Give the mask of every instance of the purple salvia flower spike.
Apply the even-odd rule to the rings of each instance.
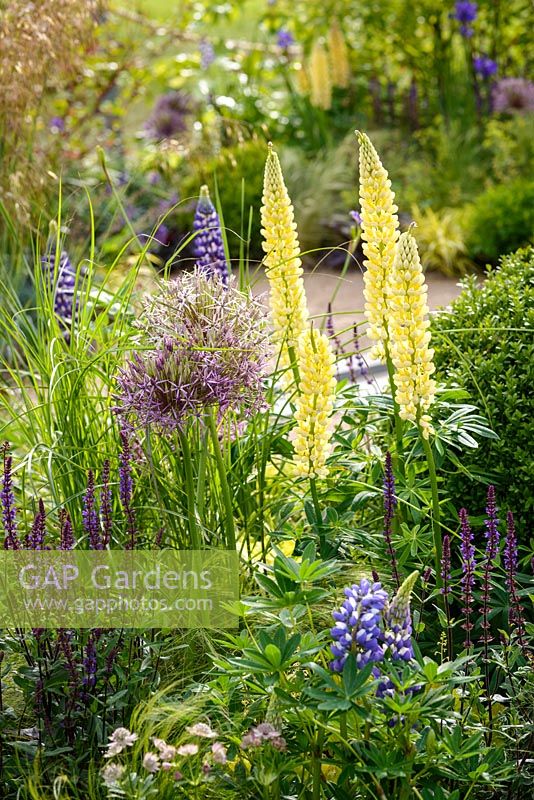
[[[88,470],[88,479],[86,492],[84,496],[84,507],[82,512],[83,524],[85,530],[88,536],[89,545],[90,549],[97,550],[102,550],[103,548],[98,514],[95,508],[95,487],[93,470]]]
[[[462,627],[466,633],[464,644],[464,648],[468,649],[472,646],[471,635],[471,631],[474,626],[471,620],[472,610],[474,599],[473,592],[475,580],[475,570],[476,566],[475,555],[475,548],[473,542],[473,536],[468,519],[468,511],[463,507],[459,512],[459,517],[461,525],[461,550],[462,572],[461,580],[464,621]]]
[[[384,509],[384,538],[386,542],[393,577],[397,590],[400,586],[400,582],[396,554],[392,541],[392,526],[395,515],[397,500],[395,493],[395,485],[391,454],[388,450],[385,459],[384,482],[383,487]]]
[[[84,689],[84,695],[87,697],[96,684],[97,662],[97,651],[96,644],[98,640],[98,636],[96,636],[94,631],[91,631],[88,638],[83,661],[83,666],[84,672],[82,682]]]
[[[508,617],[510,629],[515,630],[518,642],[525,655],[527,652],[527,646],[525,638],[526,631],[525,629],[524,610],[519,596],[516,578],[518,567],[518,560],[517,541],[514,517],[512,511],[507,511],[507,531],[504,552],[504,563],[506,570],[506,584],[509,594],[509,610]]]
[[[60,550],[70,550],[74,548],[75,544],[72,522],[69,513],[65,509],[61,509],[59,514],[60,526]]]
[[[100,495],[100,510],[103,534],[102,539],[102,544],[104,549],[108,547],[111,541],[112,521],[112,497],[110,485],[110,463],[107,459],[103,464],[102,479],[102,487]]]
[[[42,499],[39,499],[38,510],[35,516],[33,524],[30,532],[26,538],[26,545],[27,549],[40,550],[46,549],[44,547],[46,513]]]
[[[204,185],[201,189],[194,220],[193,227],[197,234],[193,243],[197,266],[204,270],[210,275],[217,274],[226,285],[229,275],[219,216],[210,198],[208,187]]]
[[[443,537],[442,547],[441,568],[441,577],[443,582],[443,586],[440,590],[441,594],[448,596],[451,592],[450,582],[451,580],[451,547],[449,534],[445,534]]]
[[[3,456],[3,467],[2,488],[0,494],[0,500],[2,507],[2,514],[4,530],[4,549],[8,549],[13,550],[20,549],[20,542],[18,537],[17,528],[15,498],[13,490],[12,475],[12,458],[9,454],[9,445],[6,441],[2,446]]]
[[[480,609],[482,633],[481,640],[484,645],[486,660],[488,655],[487,647],[492,638],[489,619],[491,586],[491,576],[495,566],[495,560],[498,553],[500,537],[498,527],[499,522],[495,498],[495,489],[493,485],[488,486],[486,511],[487,517],[485,521],[486,531],[485,535],[487,541],[483,568],[482,591],[482,605]]]
[[[131,469],[131,450],[128,435],[125,430],[121,430],[120,434],[121,442],[121,450],[119,458],[119,491],[121,502],[127,521],[128,541],[126,545],[126,549],[135,549],[137,537],[137,529],[134,511],[132,506],[133,484]]]

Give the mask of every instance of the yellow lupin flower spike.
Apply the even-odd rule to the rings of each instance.
[[[327,52],[324,46],[321,42],[317,41],[312,48],[309,65],[309,71],[311,87],[311,94],[310,99],[313,106],[327,110],[331,108],[332,100],[332,86],[330,72],[330,66]]]
[[[367,135],[357,131],[359,146],[360,198],[361,211],[363,251],[367,258],[364,262],[365,269],[364,280],[365,312],[369,324],[367,332],[368,337],[377,343],[371,353],[372,357],[383,358],[388,348],[388,286],[391,280],[395,262],[396,244],[399,235],[398,226],[397,207],[394,203],[394,194],[391,188],[391,183],[376,151]]]
[[[416,242],[409,230],[400,236],[397,249],[396,261],[391,282],[389,329],[391,340],[391,355],[395,369],[394,380],[396,388],[396,399],[399,406],[399,414],[402,419],[413,421],[419,425],[423,436],[427,439],[432,430],[430,419],[427,413],[434,399],[435,393],[435,383],[431,376],[435,369],[433,362],[434,351],[429,347],[430,339],[427,298],[427,291]]]
[[[295,453],[294,460],[297,475],[312,478],[325,478],[328,472],[326,461],[332,450],[333,446],[331,439],[332,427],[331,417],[333,410],[336,384],[335,371],[335,357],[328,339],[326,335],[310,328],[301,335],[298,345],[297,358],[300,381],[299,387],[300,392],[296,400],[295,417],[297,424],[293,432],[293,441]]]
[[[266,254],[264,262],[270,286],[270,304],[275,337],[281,348],[281,363],[285,366],[289,363],[288,350],[296,348],[300,336],[307,326],[308,320],[308,312],[303,279],[299,245],[293,209],[284,181],[278,157],[270,143],[265,168],[261,216],[262,232],[264,239],[262,245]]]
[[[349,85],[351,71],[347,44],[342,30],[337,19],[334,19],[328,33],[328,41],[332,82],[334,86],[341,88],[347,88]]]

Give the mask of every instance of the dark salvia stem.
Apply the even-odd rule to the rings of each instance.
[[[83,524],[89,540],[89,547],[94,550],[103,550],[99,520],[95,507],[95,494],[94,475],[91,469],[89,470],[87,488],[84,498],[84,507],[82,512]]]
[[[400,581],[396,556],[396,552],[392,543],[392,526],[395,515],[397,500],[395,493],[395,485],[391,454],[388,450],[385,457],[385,470],[383,487],[384,509],[384,538],[386,542],[388,555],[389,555],[393,578],[397,589],[400,587]]]
[[[131,470],[131,451],[127,433],[122,429],[120,433],[121,443],[121,450],[119,458],[119,490],[122,506],[127,519],[128,541],[126,545],[126,549],[135,549],[137,537],[137,533],[135,517],[132,507],[132,502],[133,484]]]
[[[339,378],[338,362],[338,358],[344,355],[345,352],[342,344],[336,334],[333,322],[332,307],[330,301],[328,304],[328,310],[326,322],[326,332],[328,337],[333,344],[333,346],[336,358],[336,373]]]
[[[104,550],[109,545],[111,540],[112,520],[112,496],[110,486],[110,463],[108,459],[103,464],[102,479],[102,487],[100,495],[100,509],[103,533],[102,542]]]
[[[482,604],[480,611],[482,618],[481,622],[482,632],[481,641],[483,645],[485,672],[485,687],[488,700],[489,730],[486,738],[488,747],[492,739],[493,718],[492,699],[490,691],[489,658],[489,644],[492,638],[489,619],[491,587],[491,577],[494,567],[499,545],[499,537],[497,511],[495,500],[495,488],[491,484],[488,488],[486,509],[487,517],[485,521],[487,543],[483,568],[482,591]]]
[[[514,630],[517,636],[517,640],[524,654],[526,654],[527,648],[525,637],[525,623],[523,613],[524,609],[521,604],[517,586],[516,578],[518,563],[517,542],[514,517],[512,512],[508,510],[507,517],[507,532],[504,550],[504,562],[506,570],[506,583],[509,594],[509,609],[508,616],[510,631]]]
[[[368,368],[361,352],[359,344],[359,340],[358,327],[356,322],[353,327],[353,340],[356,360],[361,377],[366,377],[366,381],[368,384],[372,384],[372,379],[369,374]]]
[[[86,700],[96,683],[97,663],[97,654],[96,643],[98,638],[93,631],[89,635],[87,642],[83,664],[84,673],[82,681],[84,692],[83,691],[84,697]]]
[[[2,446],[3,456],[3,470],[2,489],[0,493],[0,499],[2,506],[2,516],[5,535],[4,542],[4,549],[20,549],[20,544],[17,533],[16,510],[12,481],[12,458],[9,454],[9,445],[6,441]]]
[[[473,544],[473,536],[468,519],[468,511],[463,507],[459,512],[459,517],[461,525],[461,550],[462,572],[461,580],[464,621],[461,625],[465,632],[465,636],[464,647],[468,650],[472,647],[471,632],[474,626],[471,620],[473,602],[474,600],[473,593],[476,563],[475,558],[475,548]]]
[[[39,498],[38,508],[30,533],[27,535],[25,544],[28,549],[39,550],[44,550],[44,540],[46,531],[45,526],[46,515],[43,501]]]
[[[450,583],[451,577],[451,557],[450,536],[446,533],[443,538],[442,545],[441,571],[442,585],[440,591],[444,598],[444,603],[447,625],[447,653],[449,661],[453,661],[453,647],[451,618],[449,598],[451,591]]]
[[[70,550],[74,548],[75,544],[72,522],[68,511],[61,509],[59,513],[60,527],[60,550]]]

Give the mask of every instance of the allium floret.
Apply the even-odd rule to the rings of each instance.
[[[197,268],[191,273],[183,273],[179,278],[164,283],[160,294],[148,300],[140,325],[139,349],[121,371],[118,378],[119,404],[116,410],[130,427],[153,427],[164,433],[182,430],[192,418],[202,419],[213,410],[221,419],[228,411],[248,416],[264,406],[263,380],[268,357],[265,312],[262,302],[249,291],[239,291],[230,279],[228,286],[217,276],[210,277]]]

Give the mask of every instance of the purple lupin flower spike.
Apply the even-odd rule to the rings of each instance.
[[[387,601],[387,593],[378,582],[373,583],[366,579],[362,579],[360,583],[344,590],[346,599],[340,608],[332,614],[336,624],[331,630],[331,634],[334,641],[330,648],[334,658],[329,667],[336,672],[341,672],[350,653],[354,656],[358,667],[362,668],[370,662],[377,662],[383,660],[383,651],[380,642],[382,613]]]
[[[384,642],[392,660],[408,662],[414,658],[410,604],[411,594],[419,574],[416,570],[404,580],[391,602],[384,612]]]
[[[103,463],[102,480],[102,487],[100,495],[100,509],[103,533],[102,542],[104,550],[108,546],[111,540],[112,520],[112,496],[110,486],[110,463],[108,459]]]
[[[131,452],[129,440],[126,431],[121,430],[120,434],[121,444],[121,450],[119,458],[119,490],[120,498],[124,512],[126,516],[128,533],[128,541],[126,545],[126,549],[134,549],[136,545],[137,533],[135,517],[132,506],[133,483],[131,472]]]
[[[469,650],[472,644],[471,637],[471,631],[474,626],[471,620],[472,608],[474,600],[473,593],[475,578],[475,571],[476,565],[472,531],[469,524],[467,510],[463,507],[459,512],[459,517],[461,525],[461,550],[462,572],[461,580],[464,621],[461,626],[466,631],[464,647]]]
[[[46,514],[43,501],[39,498],[38,506],[38,510],[35,516],[33,524],[30,532],[26,538],[26,546],[28,549],[39,550],[44,550],[44,540],[46,532],[45,527]]]
[[[2,488],[0,494],[0,500],[2,507],[2,514],[5,537],[4,538],[4,549],[8,549],[13,550],[20,549],[20,543],[17,531],[16,510],[12,479],[12,458],[9,454],[9,445],[6,441],[2,446],[3,456],[3,469]]]
[[[87,487],[84,497],[84,507],[82,512],[83,524],[85,530],[88,535],[89,547],[93,550],[102,550],[103,548],[98,514],[95,508],[95,488],[93,471],[89,469]]]
[[[492,484],[488,488],[486,509],[487,517],[485,521],[486,529],[485,535],[487,540],[483,570],[482,591],[482,604],[480,611],[482,616],[481,625],[482,629],[481,642],[484,643],[486,660],[488,655],[487,648],[489,643],[492,639],[489,620],[491,585],[491,577],[494,567],[499,545],[499,538],[497,510],[495,499],[495,489]]]
[[[65,328],[70,328],[74,317],[75,320],[79,307],[79,302],[76,296],[76,271],[72,265],[66,252],[62,251],[59,258],[59,263],[56,271],[56,256],[54,252],[42,257],[41,263],[45,279],[48,285],[52,287],[54,294],[54,312],[61,325]]]
[[[59,514],[60,526],[60,550],[70,550],[74,548],[75,544],[72,522],[68,511],[61,509]]]
[[[517,641],[525,654],[526,651],[524,611],[518,592],[516,577],[518,566],[518,561],[517,542],[514,517],[512,511],[507,511],[507,531],[504,552],[504,563],[506,571],[506,585],[510,596],[508,618],[510,628],[515,630],[517,637]]]
[[[395,515],[397,500],[395,493],[395,483],[393,470],[391,453],[387,451],[385,458],[384,478],[383,485],[384,521],[384,529],[383,533],[386,544],[391,566],[393,578],[397,589],[400,587],[400,580],[398,571],[398,567],[395,549],[392,542],[392,525]]]
[[[218,274],[225,284],[228,282],[229,271],[224,248],[219,216],[210,198],[208,187],[204,184],[201,188],[193,225],[194,230],[198,232],[193,242],[194,250],[198,266],[210,275]]]

